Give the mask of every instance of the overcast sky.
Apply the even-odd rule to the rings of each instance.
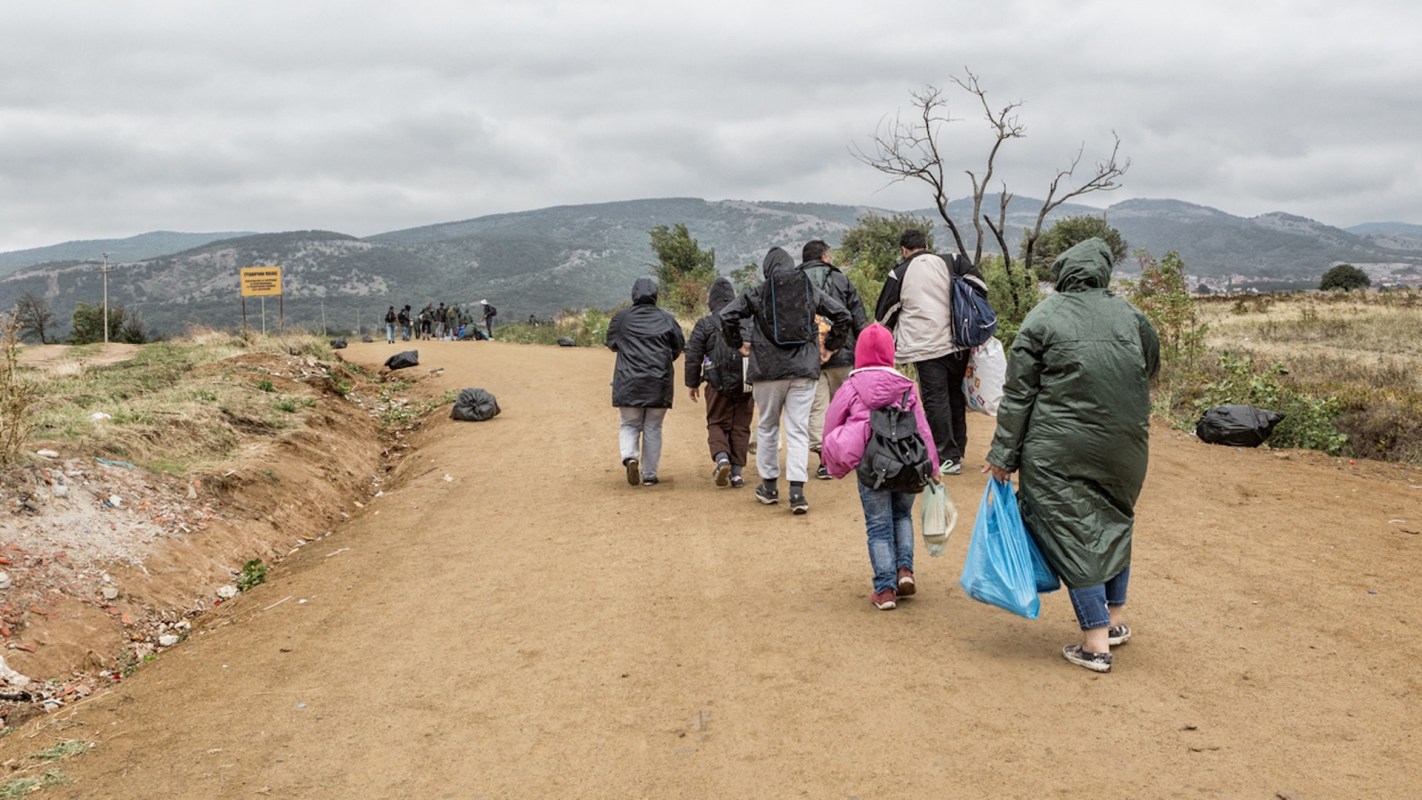
[[[995,105],[1018,101],[1027,139],[1007,143],[999,157],[999,174],[1017,194],[1041,197],[1052,174],[1084,144],[1084,170],[1109,151],[1114,130],[1132,164],[1120,190],[1086,199],[1099,207],[1133,197],[1172,197],[1246,216],[1281,210],[1341,226],[1373,221],[1422,222],[1422,3],[1209,0],[1185,4],[1126,2],[804,2],[794,1],[390,2],[48,0],[0,3],[0,251],[163,230],[192,231],[329,229],[359,236],[501,212],[650,197],[814,201],[909,209],[930,205],[917,184],[892,186],[850,154],[896,113],[912,113],[910,92],[974,71]],[[992,136],[971,96],[950,90],[952,122],[943,133],[953,173],[982,167]],[[950,186],[955,197],[970,192],[965,176]]]

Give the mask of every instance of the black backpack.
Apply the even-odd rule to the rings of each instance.
[[[815,320],[814,299],[814,290],[807,275],[802,270],[785,268],[777,270],[766,279],[762,295],[762,311],[756,317],[762,331],[769,341],[778,347],[788,349],[799,347],[816,340],[818,331]]]
[[[727,343],[719,330],[715,330],[710,337],[711,341],[703,366],[703,377],[719,394],[739,396],[744,393],[744,359],[739,350],[731,347]]]
[[[857,470],[858,480],[872,490],[886,490],[899,493],[920,493],[932,478],[932,462],[922,435],[918,432],[914,415],[908,409],[912,388],[905,391],[899,406],[890,405],[872,410],[869,417],[870,434]]]

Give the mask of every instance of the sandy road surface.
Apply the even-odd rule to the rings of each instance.
[[[76,737],[97,746],[61,765],[73,782],[43,796],[187,798],[822,797],[1043,797],[1396,798],[1422,796],[1421,640],[1422,531],[1422,473],[1307,454],[1224,450],[1158,428],[1137,533],[1130,616],[1137,637],[1118,651],[1115,673],[1101,677],[1063,662],[1057,649],[1078,634],[1064,594],[1045,597],[1042,619],[1029,622],[965,599],[956,582],[984,480],[976,472],[949,480],[963,518],[944,558],[918,553],[919,594],[889,613],[868,604],[869,573],[857,500],[851,484],[813,482],[805,518],[710,483],[701,408],[680,397],[669,419],[661,486],[629,488],[616,459],[615,413],[608,405],[609,353],[491,343],[421,343],[422,370],[443,366],[442,387],[482,386],[496,393],[505,413],[491,423],[432,422],[401,466],[401,486],[360,506],[340,532],[302,551],[259,587],[207,619],[205,629],[118,687],[0,742],[7,759]],[[348,359],[373,366],[400,347],[366,343],[343,352]],[[972,419],[970,462],[980,461],[991,431],[986,418]]]

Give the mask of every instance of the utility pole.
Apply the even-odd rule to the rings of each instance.
[[[103,341],[106,346],[109,342],[109,325],[108,302],[107,277],[108,268],[107,259],[107,253],[103,253],[103,260],[102,274],[103,282],[103,317],[102,321],[103,335]]]

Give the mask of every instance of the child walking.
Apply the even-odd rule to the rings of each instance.
[[[754,405],[753,395],[743,387],[744,356],[725,342],[720,329],[719,312],[737,296],[730,279],[719,277],[712,284],[708,293],[709,314],[698,320],[686,344],[684,381],[692,401],[696,402],[704,381],[708,445],[713,463],[712,477],[716,486],[744,487],[743,471],[746,464],[750,438],[750,426]]]
[[[876,323],[863,330],[855,346],[855,367],[833,398],[825,417],[822,450],[823,463],[832,477],[841,478],[856,471],[870,437],[870,416],[873,409],[898,405],[906,398],[931,461],[936,482],[939,467],[937,451],[914,383],[893,369],[895,355],[893,333]],[[857,481],[865,520],[868,552],[873,573],[872,603],[881,610],[895,609],[898,598],[916,593],[913,565],[913,533],[912,510],[915,494],[873,489]]]

